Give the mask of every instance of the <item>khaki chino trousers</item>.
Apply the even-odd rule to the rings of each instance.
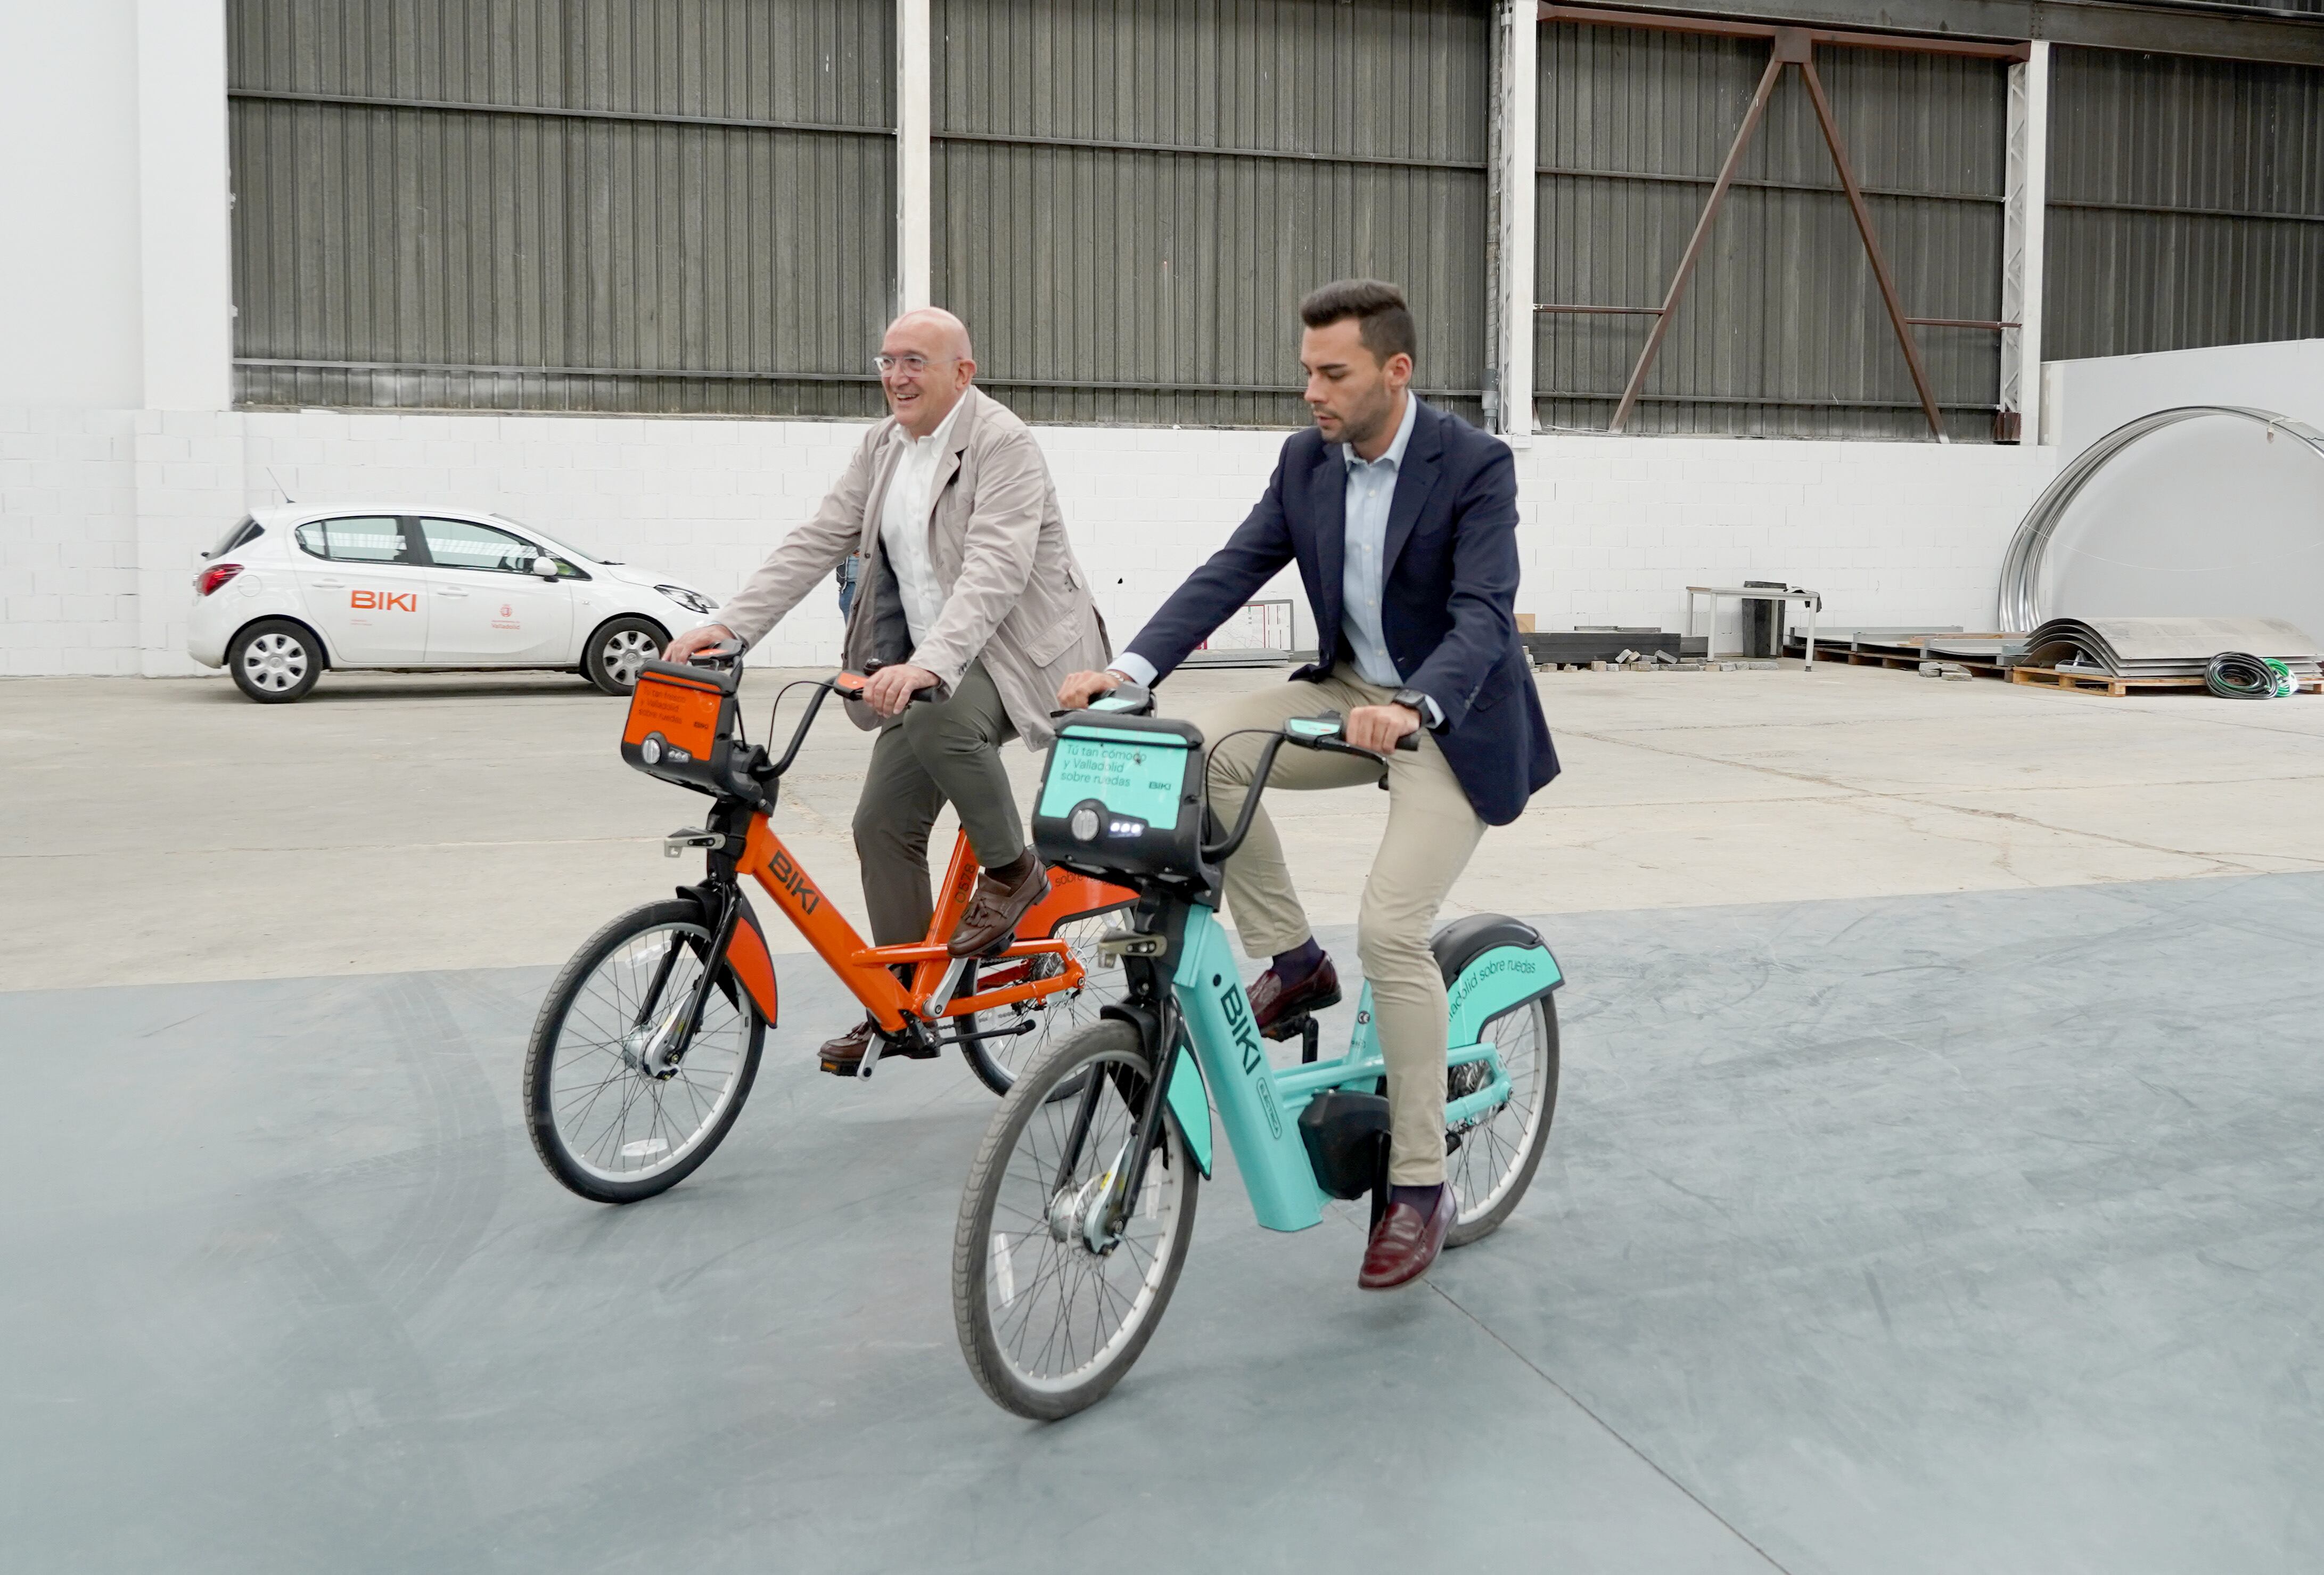
[[[1417,751],[1388,757],[1388,822],[1365,885],[1358,916],[1359,955],[1371,987],[1378,1034],[1386,1063],[1392,1119],[1390,1179],[1397,1185],[1434,1185],[1445,1178],[1443,1111],[1446,1091],[1447,995],[1428,938],[1442,900],[1470,860],[1485,829],[1433,736],[1423,730]],[[1391,703],[1393,691],[1336,668],[1321,679],[1279,685],[1197,709],[1191,718],[1213,746],[1209,771],[1212,805],[1222,826],[1232,826],[1255,775],[1265,736],[1226,737],[1240,728],[1275,730],[1290,718]],[[1313,935],[1263,800],[1243,844],[1223,870],[1227,907],[1248,956],[1266,957],[1300,945]],[[1379,768],[1365,760],[1286,747],[1279,751],[1268,782],[1268,792],[1365,787],[1378,781]]]

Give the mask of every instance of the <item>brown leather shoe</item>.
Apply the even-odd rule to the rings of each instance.
[[[1286,990],[1272,967],[1261,974],[1248,991],[1259,1033],[1269,1039],[1286,1039],[1298,1030],[1293,1026],[1300,1017],[1336,1005],[1342,997],[1335,971],[1327,955],[1299,984]]]
[[[1448,1184],[1441,1187],[1434,1209],[1425,1217],[1407,1203],[1392,1203],[1370,1235],[1359,1278],[1359,1287],[1368,1290],[1388,1290],[1411,1283],[1425,1275],[1439,1255],[1458,1207]]]
[[[995,877],[991,871],[981,871],[964,916],[948,943],[948,954],[956,958],[976,956],[1008,943],[1020,919],[1050,891],[1047,868],[1029,851],[1019,860],[1025,872],[1013,885]]]
[[[855,1073],[874,1036],[881,1033],[874,1019],[868,1017],[844,1034],[823,1045],[817,1053],[818,1068],[825,1072],[850,1077]],[[937,1054],[934,1049],[912,1049],[891,1040],[882,1047],[881,1059],[899,1058],[922,1059],[932,1058]]]

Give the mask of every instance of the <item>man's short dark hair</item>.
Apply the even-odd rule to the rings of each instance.
[[[1417,343],[1415,321],[1402,291],[1396,285],[1377,280],[1355,279],[1335,281],[1309,293],[1299,305],[1300,318],[1306,327],[1316,329],[1351,318],[1359,319],[1360,340],[1380,364],[1400,353],[1417,359]]]

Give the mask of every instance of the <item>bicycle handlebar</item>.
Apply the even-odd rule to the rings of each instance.
[[[739,640],[728,640],[714,646],[700,649],[689,654],[687,659],[687,665],[716,669],[731,668],[737,664],[747,648]]]
[[[1337,752],[1359,756],[1377,762],[1385,770],[1388,763],[1384,755],[1346,742],[1344,719],[1335,713],[1314,718],[1294,718],[1286,721],[1264,747],[1234,828],[1222,842],[1202,847],[1201,856],[1205,862],[1219,863],[1231,857],[1245,839],[1280,748],[1286,743],[1323,752]],[[1418,749],[1417,731],[1398,737],[1395,748],[1409,753]]]
[[[833,682],[833,686],[843,698],[854,701],[863,697],[863,681],[889,666],[900,665],[874,659],[864,664],[863,672],[860,675],[843,672]],[[934,686],[909,691],[906,704],[934,701]]]
[[[1126,680],[1111,689],[1094,695],[1086,705],[1076,710],[1058,709],[1050,711],[1049,716],[1056,718],[1075,714],[1080,711],[1122,715],[1140,716],[1152,714],[1156,698],[1148,686]]]

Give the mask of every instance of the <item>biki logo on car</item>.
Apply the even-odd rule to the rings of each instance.
[[[355,610],[368,610],[416,612],[417,593],[399,594],[357,589],[351,592],[349,606]]]

